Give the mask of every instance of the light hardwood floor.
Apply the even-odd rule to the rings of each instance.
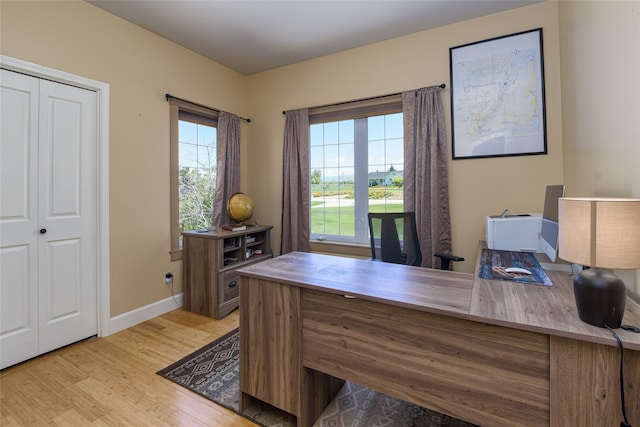
[[[107,337],[80,342],[6,369],[0,372],[0,423],[3,427],[20,426],[209,426],[217,427],[256,426],[252,422],[156,374],[156,372],[237,327],[239,322],[239,310],[234,311],[224,319],[217,320],[179,309],[173,311]]]

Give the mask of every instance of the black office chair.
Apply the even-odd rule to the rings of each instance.
[[[368,218],[372,256],[372,259],[392,263],[420,266],[422,262],[422,255],[416,225],[415,212],[403,212],[401,213],[369,213]],[[440,269],[449,270],[451,261],[463,261],[465,258],[443,253],[433,254],[441,260]]]
[[[380,260],[384,262],[419,266],[422,261],[422,254],[420,248],[417,232],[414,212],[404,212],[402,213],[369,213],[368,217],[372,255],[372,260]]]

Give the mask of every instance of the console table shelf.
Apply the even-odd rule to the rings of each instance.
[[[237,269],[272,258],[270,243],[270,233],[272,226],[247,226],[246,230],[238,231],[228,231],[220,229],[209,232],[183,232],[183,279],[184,309],[218,319],[224,318],[239,305],[239,290]],[[256,255],[254,251],[261,251],[262,255]]]

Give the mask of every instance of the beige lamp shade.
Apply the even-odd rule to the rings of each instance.
[[[559,257],[567,261],[592,267],[598,267],[610,269],[640,269],[640,199],[594,198],[559,198]]]

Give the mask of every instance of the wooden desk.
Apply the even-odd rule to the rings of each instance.
[[[240,270],[240,374],[241,408],[257,398],[297,416],[298,426],[311,426],[346,379],[393,396],[484,426],[542,425],[565,426],[616,426],[622,421],[618,377],[619,352],[615,339],[605,330],[580,322],[575,309],[570,277],[551,271],[554,288],[477,279],[474,275],[306,253],[292,253]],[[640,383],[640,336],[618,329],[625,346],[625,389],[628,417],[632,424],[640,423],[638,387]],[[629,299],[624,323],[640,324],[640,306]]]

